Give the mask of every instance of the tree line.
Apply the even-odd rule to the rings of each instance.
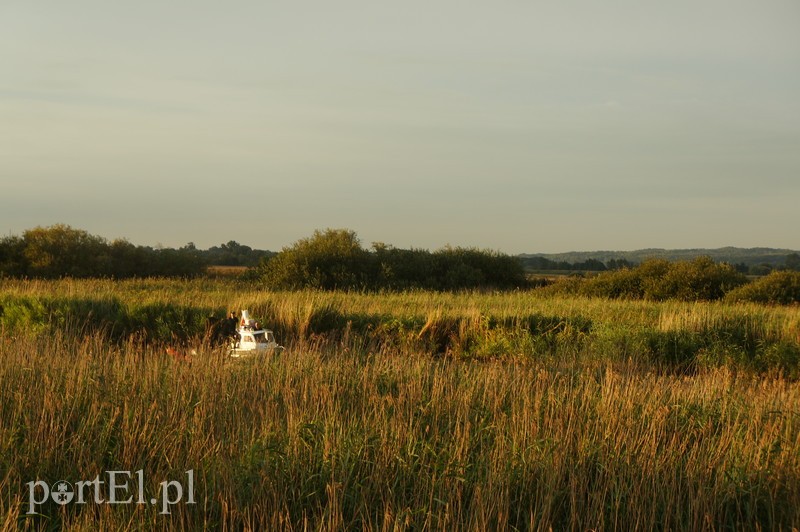
[[[750,275],[761,276],[767,276],[774,272],[800,272],[800,254],[796,253],[791,253],[786,256],[782,264],[773,264],[766,262],[750,265],[740,262],[733,265],[737,271]]]
[[[328,229],[315,232],[312,236],[298,241],[262,263],[257,275],[268,287],[290,289],[309,288],[318,289],[397,290],[417,289],[440,290],[453,290],[483,288],[512,289],[529,285],[519,258],[496,252],[471,248],[447,247],[433,252],[421,249],[399,249],[383,243],[374,243],[371,250],[363,247],[354,231],[343,229]]]
[[[203,275],[209,265],[245,266],[250,268],[248,279],[260,281],[270,288],[300,289],[305,288],[327,289],[390,290],[418,289],[453,290],[487,287],[504,289],[528,286],[524,270],[518,258],[496,252],[450,246],[434,252],[420,249],[400,249],[381,243],[374,244],[371,250],[362,247],[356,233],[346,229],[318,231],[277,253],[253,249],[233,241],[201,251],[191,242],[178,249],[134,245],[123,238],[110,241],[63,224],[26,230],[21,236],[10,236],[0,239],[0,277],[54,278],[67,277],[79,278],[192,277]]]
[[[232,241],[203,252],[190,243],[178,249],[137,246],[123,239],[111,241],[62,224],[49,227],[38,227],[25,231],[22,235],[0,238],[0,277],[54,278],[67,277],[79,278],[100,277],[120,278],[141,277],[192,277],[204,275],[209,264],[250,266],[247,278],[271,289],[409,290],[413,289],[444,290],[530,288],[550,283],[527,279],[522,259],[493,251],[449,246],[432,252],[424,249],[401,249],[382,243],[374,243],[369,250],[362,246],[355,232],[345,229],[318,231],[277,253],[256,250]],[[594,272],[588,269],[583,276],[564,279],[544,288],[546,292],[610,298],[662,300],[668,299],[750,301],[784,304],[800,303],[800,272],[790,270],[796,263],[790,255],[785,269],[751,282],[736,266],[702,257],[689,261],[648,260],[639,265],[605,264],[606,271]]]
[[[594,258],[571,262],[564,260],[555,260],[541,256],[522,256],[521,260],[526,270],[530,272],[600,272],[634,268],[642,263],[622,258],[615,258],[604,261]],[[754,276],[764,276],[776,271],[800,271],[800,255],[796,253],[790,253],[782,261],[774,264],[766,262],[755,264],[747,264],[743,262],[734,263],[728,260],[736,270],[741,273]],[[679,262],[679,260],[670,259],[670,262]]]
[[[800,272],[787,270],[776,271],[752,281],[733,265],[713,261],[710,257],[702,256],[692,260],[671,262],[664,259],[650,259],[635,267],[602,272],[589,276],[576,276],[564,279],[545,288],[545,292],[615,299],[642,299],[659,301],[670,300],[699,301],[724,300],[734,302],[748,301],[775,304],[794,304],[800,302]]]
[[[9,236],[0,239],[0,276],[38,278],[54,278],[65,277],[82,278],[99,277],[120,278],[143,277],[194,277],[204,274],[208,265],[255,266],[272,252],[256,250],[233,241],[201,251],[191,242],[179,249],[135,245],[124,239],[110,241],[82,230],[62,224],[46,227],[38,227],[27,230],[20,236]]]
[[[581,261],[573,262],[552,260],[541,256],[526,256],[521,258],[524,267],[529,271],[545,272],[550,271],[596,272],[635,267],[636,263],[623,259],[611,259],[605,262],[600,260],[591,258]]]

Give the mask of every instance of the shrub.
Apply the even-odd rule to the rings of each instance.
[[[343,229],[328,229],[323,232],[316,230],[312,237],[299,240],[292,247],[286,247],[279,253],[261,266],[263,280],[271,287],[294,289],[303,288],[328,289],[362,289],[369,283],[371,265],[369,253],[362,248],[355,232]]]
[[[746,277],[728,264],[715,262],[708,257],[700,257],[690,261],[683,261],[672,263],[662,259],[655,259],[646,261],[636,268],[603,272],[595,276],[583,279],[573,280],[566,284],[558,283],[551,289],[552,292],[577,294],[592,297],[602,297],[614,299],[645,299],[659,301],[674,299],[687,301],[720,299],[730,290],[746,283]]]
[[[643,297],[642,276],[639,267],[635,269],[624,269],[613,271],[603,273],[589,279],[580,291],[583,295],[599,297],[629,299],[638,299]]]
[[[0,239],[0,276],[42,278],[87,278],[110,277],[119,278],[155,276],[193,277],[205,272],[205,263],[199,251],[191,244],[179,249],[156,249],[134,245],[124,240],[115,240],[110,244],[103,238],[63,224],[57,224],[49,227],[38,227],[25,231],[22,237],[8,237]]]
[[[691,261],[682,261],[671,264],[663,276],[653,280],[652,291],[645,295],[650,299],[658,300],[675,299],[687,301],[702,300],[716,300],[722,298],[729,291],[746,283],[746,277],[729,264],[723,263],[716,263],[709,257],[699,257]]]
[[[727,294],[726,300],[734,302],[741,301],[780,304],[795,304],[800,302],[800,272],[788,271],[776,271],[767,276],[737,288]]]
[[[374,252],[363,249],[354,231],[328,229],[324,232],[316,231],[312,237],[299,240],[260,266],[261,279],[272,288],[300,289],[307,288],[328,290],[337,289],[402,290],[409,289],[458,290],[485,287],[504,289],[527,286],[523,265],[517,258],[495,252],[471,248],[449,247],[433,252],[415,249],[405,250],[378,243],[373,245]]]

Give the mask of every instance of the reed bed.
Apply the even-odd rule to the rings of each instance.
[[[699,332],[732,323],[757,329],[756,333],[773,339],[800,342],[800,306],[770,306],[746,303],[608,300],[600,298],[554,296],[534,290],[519,292],[477,292],[445,293],[425,291],[373,293],[365,292],[272,291],[256,288],[233,279],[204,278],[189,280],[142,279],[134,280],[22,280],[0,279],[0,294],[7,296],[32,297],[113,299],[132,306],[153,303],[196,307],[218,312],[247,308],[264,310],[265,318],[274,318],[291,323],[301,323],[317,308],[332,308],[345,315],[368,315],[398,317],[427,316],[434,313],[444,316],[485,315],[500,318],[512,318],[538,314],[568,318],[583,318],[599,324],[622,324],[626,326]]]
[[[749,341],[791,346],[798,319],[797,308],[542,298],[534,294],[379,294],[237,291],[236,284],[148,280],[115,283],[110,281],[2,282],[4,301],[114,300],[124,308],[154,304],[218,311],[244,307],[279,324],[288,348],[282,355],[232,363],[223,351],[202,343],[190,364],[163,355],[163,345],[135,334],[110,340],[108,331],[50,325],[33,334],[18,327],[0,329],[0,529],[365,530],[589,529],[792,529],[800,526],[800,386],[787,372],[708,364],[681,371],[682,365],[638,355],[650,342],[699,340],[708,351],[716,339],[732,348]],[[162,482],[195,470],[195,504],[176,504],[168,516],[149,504],[42,505],[29,516],[26,482],[91,479],[110,470],[144,471],[148,497]],[[462,346],[462,352],[432,352],[433,331],[448,325],[450,347]]]
[[[224,363],[218,352],[203,353],[189,367],[133,344],[110,349],[100,339],[63,339],[54,346],[38,337],[0,348],[0,490],[3,527],[235,529],[407,529],[562,528],[720,529],[797,527],[800,521],[800,388],[782,379],[738,375],[722,369],[691,376],[663,375],[639,367],[526,365],[436,360],[424,354],[368,353],[357,345],[295,352],[241,364]],[[25,483],[32,480],[90,479],[106,470],[141,470],[152,480],[178,477],[189,468],[197,472],[196,505],[177,505],[168,517],[146,505],[41,507],[41,516],[28,516]]]
[[[346,334],[355,334],[370,341],[373,351],[385,345],[462,359],[492,359],[513,360],[581,358],[622,363],[631,358],[681,371],[713,367],[782,373],[791,378],[800,378],[800,306],[767,306],[749,303],[624,301],[572,296],[552,296],[538,291],[441,293],[421,291],[397,293],[320,292],[310,291],[284,292],[258,290],[235,280],[201,279],[184,281],[153,279],[117,281],[68,279],[57,281],[0,281],[0,324],[10,336],[20,329],[34,327],[43,332],[70,326],[87,334],[102,330],[119,342],[138,335],[157,342],[199,343],[209,316],[223,317],[230,311],[244,308],[274,330],[280,341],[287,344],[340,340]]]

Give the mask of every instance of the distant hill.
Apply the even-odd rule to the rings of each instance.
[[[590,260],[594,260],[606,263],[612,260],[625,260],[636,263],[640,263],[647,259],[656,258],[665,259],[670,261],[689,260],[699,256],[708,256],[718,262],[727,262],[733,264],[743,264],[750,266],[765,264],[776,266],[784,264],[787,256],[791,254],[800,253],[800,251],[787,249],[722,247],[715,249],[666,249],[654,248],[631,251],[607,251],[573,252],[550,254],[537,253],[520,255],[523,259],[527,258],[540,257],[557,262],[580,263]]]

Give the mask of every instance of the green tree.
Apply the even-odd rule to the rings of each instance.
[[[481,287],[506,288],[524,287],[527,283],[525,276],[523,263],[519,258],[495,252],[473,248],[447,247],[434,253],[434,257],[439,273],[439,285],[436,289],[454,290]]]
[[[347,229],[327,229],[323,231],[316,230],[310,238],[301,239],[291,246],[286,248],[261,265],[261,277],[270,287],[295,289],[300,288],[333,289],[360,289],[372,286],[376,275],[376,264],[369,252],[362,248],[355,232]]]
[[[23,232],[23,254],[27,262],[27,275],[34,277],[43,277],[50,278],[63,276],[80,277],[102,276],[110,273],[111,259],[106,241],[100,237],[91,235],[86,231],[72,228],[63,224],[58,224],[48,227],[38,227]]]
[[[800,255],[797,253],[792,253],[787,256],[785,260],[785,269],[793,271],[800,271]]]
[[[377,243],[373,245],[377,267],[376,288],[384,288],[398,290],[417,288],[440,289],[440,282],[434,257],[429,251],[418,249],[400,249],[381,243]]]
[[[10,236],[0,240],[0,277],[4,276],[17,277],[23,276],[27,271],[27,261],[24,256],[24,241],[19,236]]]
[[[118,278],[128,278],[137,276],[144,276],[150,274],[149,267],[148,253],[146,248],[142,247],[138,247],[124,239],[116,239],[109,245],[109,253],[111,257],[111,276]]]
[[[0,240],[0,275],[40,278],[77,277],[110,277],[123,278],[137,276],[194,276],[202,274],[206,268],[202,253],[192,242],[177,250],[168,248],[155,250],[151,248],[135,246],[127,241],[118,239],[110,244],[103,238],[63,224],[58,224],[48,227],[38,227],[25,231],[22,237],[11,237]]]
[[[225,266],[245,266],[252,267],[257,266],[262,259],[271,257],[274,253],[262,250],[255,250],[248,246],[240,244],[235,241],[230,241],[219,246],[214,246],[202,253],[207,264]]]

